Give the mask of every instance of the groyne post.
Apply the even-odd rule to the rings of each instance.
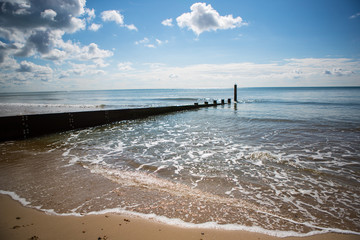
[[[235,84],[234,87],[234,102],[237,102],[237,84]]]

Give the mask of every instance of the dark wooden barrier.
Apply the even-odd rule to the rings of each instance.
[[[101,125],[124,120],[129,120],[143,118],[150,116],[180,111],[197,109],[203,107],[207,107],[221,105],[214,101],[214,104],[199,104],[180,106],[156,107],[146,108],[107,110],[80,112],[58,113],[43,114],[25,115],[0,117],[0,141],[23,139],[54,133],[66,131],[75,129],[79,129]]]

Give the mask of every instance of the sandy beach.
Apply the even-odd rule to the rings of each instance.
[[[58,216],[46,214],[37,210],[25,207],[13,200],[8,196],[0,195],[0,211],[1,215],[0,222],[0,239],[12,239],[16,240],[33,239],[98,239],[130,239],[134,240],[139,239],[155,239],[159,240],[164,239],[185,239],[204,240],[209,239],[228,240],[235,239],[260,240],[285,239],[265,235],[261,234],[242,231],[228,231],[213,229],[189,228],[183,228],[164,224],[138,217],[115,214],[91,215],[81,217],[69,216]],[[291,237],[286,239],[321,240],[321,239],[334,240],[350,240],[360,239],[360,236],[355,235],[337,234],[322,234],[303,238]]]

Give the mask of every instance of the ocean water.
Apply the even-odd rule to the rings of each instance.
[[[231,89],[183,89],[179,90],[171,89],[151,89],[149,90],[116,90],[94,91],[71,91],[49,92],[8,93],[0,93],[0,116],[6,116],[30,114],[64,112],[87,111],[110,109],[138,108],[147,107],[168,106],[193,104],[197,102],[201,103],[215,99],[227,98],[231,98],[233,93]]]
[[[360,234],[360,88],[238,88],[238,103],[156,116],[138,120],[124,121],[102,126],[56,134],[33,139],[0,143],[0,193],[7,194],[26,205],[51,213],[63,215],[78,215],[114,212],[133,214],[186,227],[205,227],[254,231],[277,236],[304,236],[319,233],[331,232]],[[192,89],[188,90],[123,90],[0,94],[0,115],[29,114],[49,112],[75,111],[193,104],[199,102],[233,98],[233,89]]]

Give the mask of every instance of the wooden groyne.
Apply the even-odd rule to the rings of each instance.
[[[222,100],[220,104],[215,101],[211,104],[208,103],[202,104],[195,103],[194,105],[174,106],[143,108],[127,109],[105,110],[78,112],[57,113],[24,115],[0,117],[0,142],[3,141],[23,139],[31,138],[53,133],[62,132],[71,130],[97,126],[124,120],[130,120],[149,117],[150,116],[163,114],[180,111],[199,109],[197,108],[216,106],[225,104],[225,101]],[[232,102],[229,98],[228,103]]]

